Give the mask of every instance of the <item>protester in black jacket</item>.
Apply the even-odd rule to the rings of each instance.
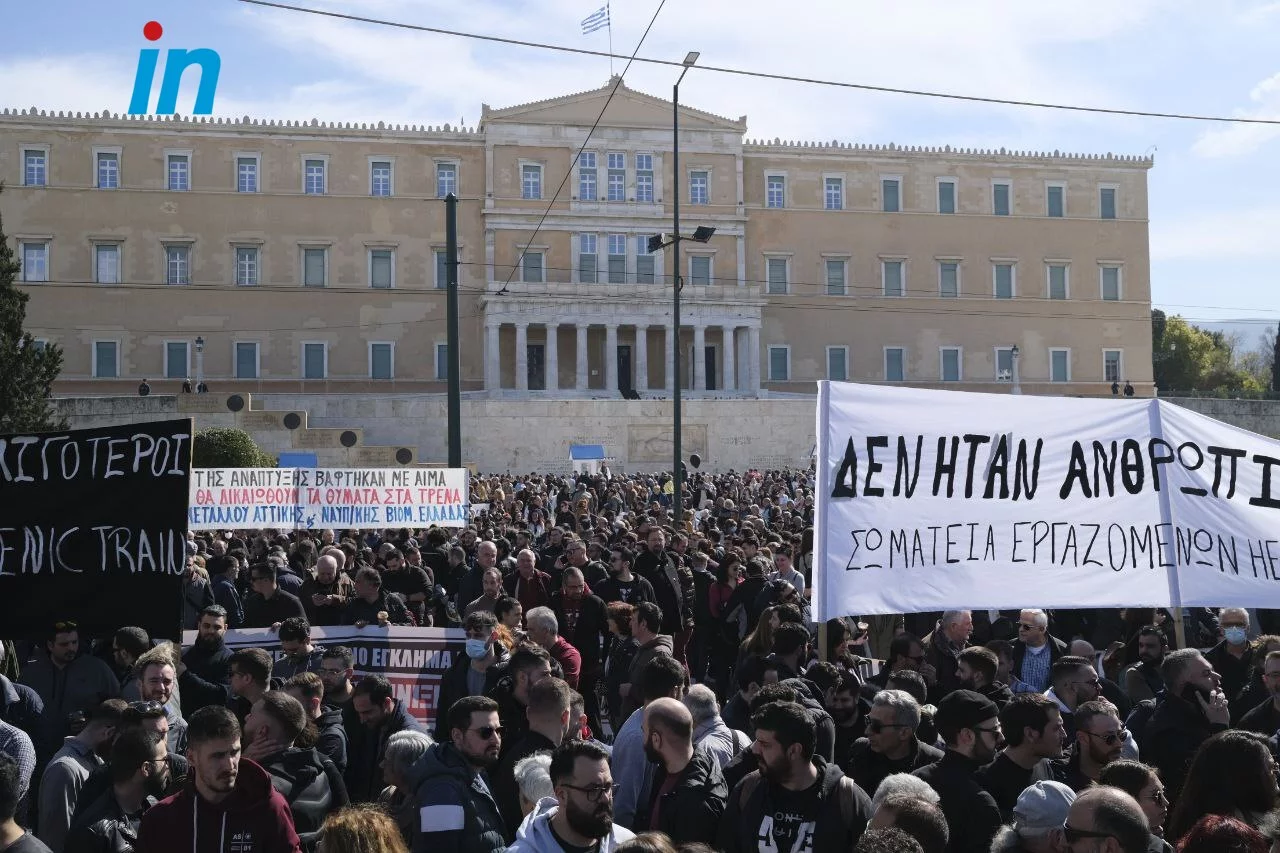
[[[345,773],[347,763],[348,737],[344,722],[343,708],[323,704],[324,686],[318,675],[311,672],[297,674],[285,682],[284,688],[286,692],[301,703],[308,717],[316,728],[316,739],[314,747],[320,754],[333,762],[339,773]]]
[[[182,657],[178,675],[178,683],[183,717],[189,717],[197,710],[208,705],[224,705],[229,695],[229,669],[232,652],[225,644],[224,637],[228,627],[228,614],[222,606],[215,605],[205,609],[201,614],[197,627],[198,634],[194,643]]]
[[[655,527],[648,535],[648,550],[638,555],[635,561],[635,572],[648,580],[653,587],[658,604],[663,613],[663,620],[659,633],[673,636],[673,656],[682,663],[686,663],[686,651],[695,622],[696,593],[693,576],[690,570],[665,551],[666,543],[664,531]]]
[[[496,687],[504,667],[511,658],[505,646],[498,641],[497,620],[493,612],[480,610],[467,615],[463,625],[467,638],[467,647],[463,654],[456,655],[452,664],[442,677],[436,706],[439,710],[436,716],[434,738],[438,743],[448,739],[446,714],[448,709],[458,700],[470,695],[485,695]]]
[[[387,739],[396,732],[407,729],[425,732],[425,727],[410,714],[402,702],[394,698],[391,686],[382,676],[365,676],[354,687],[352,706],[362,725],[358,731],[349,731],[348,762],[345,778],[348,794],[352,802],[372,802],[381,790],[381,775],[380,764],[385,751]]]
[[[134,728],[119,735],[113,745],[109,770],[111,784],[83,809],[79,810],[72,822],[61,853],[129,853],[137,840],[137,832],[144,812],[167,792],[171,772],[166,739],[153,731]]]
[[[251,566],[250,573],[252,591],[244,600],[244,628],[264,628],[276,625],[291,617],[306,618],[305,610],[297,596],[285,591],[278,584],[279,571],[273,562],[268,561]]]
[[[1197,649],[1182,649],[1166,655],[1161,669],[1167,688],[1165,696],[1158,702],[1150,719],[1146,724],[1139,746],[1144,763],[1158,768],[1172,809],[1176,804],[1193,757],[1203,742],[1216,733],[1229,727],[1229,706],[1221,690],[1218,674]]]
[[[715,758],[704,748],[694,749],[692,716],[686,707],[674,698],[659,698],[644,707],[645,754],[658,765],[650,784],[648,800],[640,802],[632,829],[636,831],[656,830],[664,833],[677,845],[698,842],[710,844],[715,842],[719,823],[726,807],[729,792],[722,772]]]
[[[926,781],[940,796],[939,804],[950,828],[949,853],[987,853],[1001,824],[1001,812],[991,794],[981,787],[975,777],[981,767],[991,762],[1002,744],[998,711],[994,702],[972,691],[958,689],[942,699],[935,715],[935,724],[947,747],[945,754],[939,761],[915,771],[913,775]]]

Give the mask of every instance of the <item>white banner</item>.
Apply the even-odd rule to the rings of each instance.
[[[1158,400],[1017,396],[860,385],[819,381],[815,593],[817,618],[969,608],[1179,606],[1280,606],[1280,443]]]
[[[188,514],[189,529],[241,529],[245,528],[308,529],[312,528],[377,529],[393,527],[466,527],[469,518],[468,473],[467,469],[427,468],[377,468],[355,469],[298,468],[260,469],[192,468]]]

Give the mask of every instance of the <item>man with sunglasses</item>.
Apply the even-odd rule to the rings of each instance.
[[[867,716],[866,737],[855,741],[847,766],[843,768],[863,790],[874,792],[885,777],[894,773],[909,773],[940,760],[944,754],[933,746],[920,742],[916,735],[920,720],[920,708],[914,698],[903,690],[885,690],[876,694]]]
[[[1066,822],[1063,826],[1063,839],[1068,853],[1146,853],[1150,842],[1149,824],[1139,804],[1128,794],[1120,789],[1107,786],[1100,786],[1085,790],[1077,796],[1070,808]]]
[[[408,771],[408,784],[414,791],[419,814],[413,835],[413,853],[497,853],[507,847],[510,838],[491,788],[487,772],[498,764],[503,735],[496,701],[483,696],[468,696],[457,701],[447,711],[449,740],[432,745]]]
[[[1017,628],[1017,638],[1012,645],[1011,687],[1015,693],[1029,692],[1042,693],[1050,687],[1050,675],[1053,665],[1069,651],[1065,642],[1048,634],[1048,617],[1044,610],[1029,608],[1020,612]]]
[[[1122,757],[1127,735],[1115,706],[1104,698],[1082,703],[1075,712],[1076,729],[1069,755],[1065,759],[1048,761],[1049,778],[1067,785],[1078,793],[1093,785],[1098,780],[1104,767]]]
[[[991,794],[981,787],[975,777],[979,768],[991,762],[1004,744],[997,705],[987,698],[968,690],[957,690],[943,698],[938,705],[933,721],[946,744],[946,752],[939,761],[915,771],[913,775],[926,781],[940,796],[940,805],[951,831],[949,849],[955,853],[986,853],[1001,824],[1001,812]]]
[[[1075,731],[1074,715],[1076,708],[1084,703],[1098,699],[1101,695],[1101,682],[1092,664],[1083,657],[1065,656],[1056,661],[1051,671],[1051,680],[1052,686],[1045,694],[1059,705],[1064,726],[1069,740],[1074,739]]]

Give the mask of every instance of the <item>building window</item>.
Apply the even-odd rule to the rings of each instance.
[[[107,283],[113,284],[121,282],[120,248],[119,244],[99,244],[94,246],[94,263],[95,281],[99,283]]]
[[[787,294],[788,290],[788,270],[789,264],[786,258],[771,257],[766,259],[767,285],[767,293],[775,295]]]
[[[826,295],[833,296],[845,296],[847,292],[847,261],[843,259],[827,259],[825,263],[826,283]]]
[[[1117,382],[1121,381],[1123,377],[1122,358],[1122,350],[1117,349],[1103,350],[1104,368],[1104,381],[1109,382]]]
[[[392,195],[392,162],[384,161],[371,161],[370,167],[371,173],[371,195],[377,197],[387,197]]]
[[[537,200],[542,198],[542,166],[535,164],[524,164],[522,168],[522,198],[528,200]]]
[[[167,186],[170,191],[188,191],[190,187],[190,156],[185,154],[170,154],[167,158]]]
[[[768,176],[766,180],[766,208],[781,208],[785,207],[785,176]]]
[[[995,182],[992,186],[992,211],[994,215],[1001,216],[1007,216],[1011,215],[1011,185],[1007,182]]]
[[[23,151],[24,172],[24,186],[47,186],[47,162],[48,156],[46,151],[39,149],[27,149]]]
[[[653,154],[636,154],[635,158],[636,174],[636,202],[652,203],[654,199],[654,185]]]
[[[326,194],[326,162],[322,159],[306,159],[304,166],[304,194]]]
[[[394,253],[392,249],[370,249],[369,254],[369,275],[370,287],[378,289],[391,289],[394,285]]]
[[[185,285],[190,284],[190,246],[165,246],[166,264],[166,283],[172,285]]]
[[[370,342],[369,347],[369,375],[372,380],[392,380],[394,376],[394,344],[389,342]]]
[[[435,379],[438,381],[448,381],[448,373],[449,369],[448,358],[448,347],[447,343],[435,343]]]
[[[235,284],[241,286],[251,286],[259,284],[259,249],[255,247],[236,247],[235,252]]]
[[[190,376],[189,365],[189,342],[183,341],[167,341],[165,345],[164,358],[164,378],[184,380]]]
[[[1049,349],[1050,363],[1050,381],[1058,383],[1070,382],[1070,349]]]
[[[456,195],[458,191],[457,174],[457,165],[453,163],[436,163],[436,172],[437,198],[445,198],[451,193]]]
[[[709,173],[705,171],[690,171],[689,176],[690,186],[689,195],[690,205],[709,205]]]
[[[691,255],[690,260],[690,280],[692,285],[703,286],[709,286],[712,281],[712,258],[708,255]]]
[[[607,265],[608,283],[613,284],[622,284],[626,282],[626,235],[620,234],[613,234],[608,236],[608,252]]]
[[[1048,295],[1050,300],[1068,300],[1068,269],[1066,265],[1058,264],[1049,264],[1047,268],[1048,274]]]
[[[259,375],[259,344],[255,342],[235,342],[234,347],[235,369],[235,379],[257,379]]]
[[[323,248],[304,248],[303,253],[303,285],[310,287],[325,287],[327,282],[327,250]]]
[[[824,180],[824,207],[828,210],[843,210],[843,196],[844,182],[843,178],[837,177],[826,177]]]
[[[940,347],[940,380],[947,382],[959,382],[962,378],[961,364],[962,366],[961,347]]]
[[[937,185],[938,199],[937,199],[939,214],[954,214],[956,211],[956,182],[953,180],[940,180]]]
[[[993,268],[993,294],[996,299],[1010,299],[1014,297],[1015,287],[1014,265],[1010,263],[994,263]]]
[[[768,368],[769,372],[768,379],[773,382],[785,382],[790,380],[790,346],[768,346]]]
[[[900,197],[901,181],[897,178],[881,178],[882,212],[899,212],[901,208],[901,201]]]
[[[959,263],[955,261],[939,261],[939,293],[942,298],[957,298],[959,294]]]
[[[94,341],[93,346],[93,377],[98,378],[119,378],[119,344],[115,341]]]
[[[522,281],[528,283],[540,283],[544,281],[544,252],[526,251],[521,262],[522,270]]]
[[[636,259],[636,279],[638,284],[655,284],[655,272],[656,266],[654,256],[648,252],[647,237],[643,236],[637,236]]]
[[[905,352],[903,348],[897,347],[885,347],[884,352],[884,377],[886,381],[905,381]]]
[[[579,181],[579,199],[583,201],[597,201],[597,157],[595,152],[581,152],[578,159]]]
[[[598,283],[598,247],[596,234],[579,234],[578,238],[579,250],[578,263],[579,283]]]
[[[1013,377],[1013,347],[997,347],[995,350],[995,380],[1002,382],[1011,382]]]
[[[434,261],[435,289],[447,289],[448,283],[448,255],[446,250],[440,250],[438,249],[433,251]]]
[[[48,339],[36,338],[32,338],[32,345],[35,352],[43,352],[48,347],[49,343]]]
[[[834,381],[848,381],[848,348],[844,346],[832,346],[827,348],[827,379]]]
[[[1105,301],[1119,301],[1121,297],[1121,275],[1119,266],[1102,266],[1101,271],[1101,298]]]
[[[607,155],[607,161],[608,171],[607,200],[611,202],[621,202],[626,200],[626,154],[614,152]]]
[[[882,265],[882,279],[883,295],[887,297],[901,297],[905,296],[904,277],[904,260],[883,260]]]
[[[49,248],[47,242],[22,242],[22,280],[28,282],[47,282],[49,278]]]
[[[1102,187],[1099,192],[1100,218],[1105,219],[1116,219],[1116,189],[1112,187]]]
[[[259,191],[259,161],[257,157],[245,156],[237,158],[237,192],[244,193],[255,193]]]
[[[119,154],[112,152],[99,152],[97,156],[96,170],[98,188],[109,189],[119,189]]]
[[[1052,184],[1047,186],[1046,190],[1047,194],[1047,216],[1055,218],[1061,218],[1065,216],[1065,186],[1058,184]]]
[[[323,342],[303,342],[302,347],[302,379],[325,379],[327,375],[327,344]]]

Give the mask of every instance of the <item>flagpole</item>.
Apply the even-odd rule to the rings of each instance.
[[[607,0],[606,5],[606,19],[608,23],[608,32],[610,63],[610,76],[612,79],[614,68],[612,42],[611,15],[611,0]]]

